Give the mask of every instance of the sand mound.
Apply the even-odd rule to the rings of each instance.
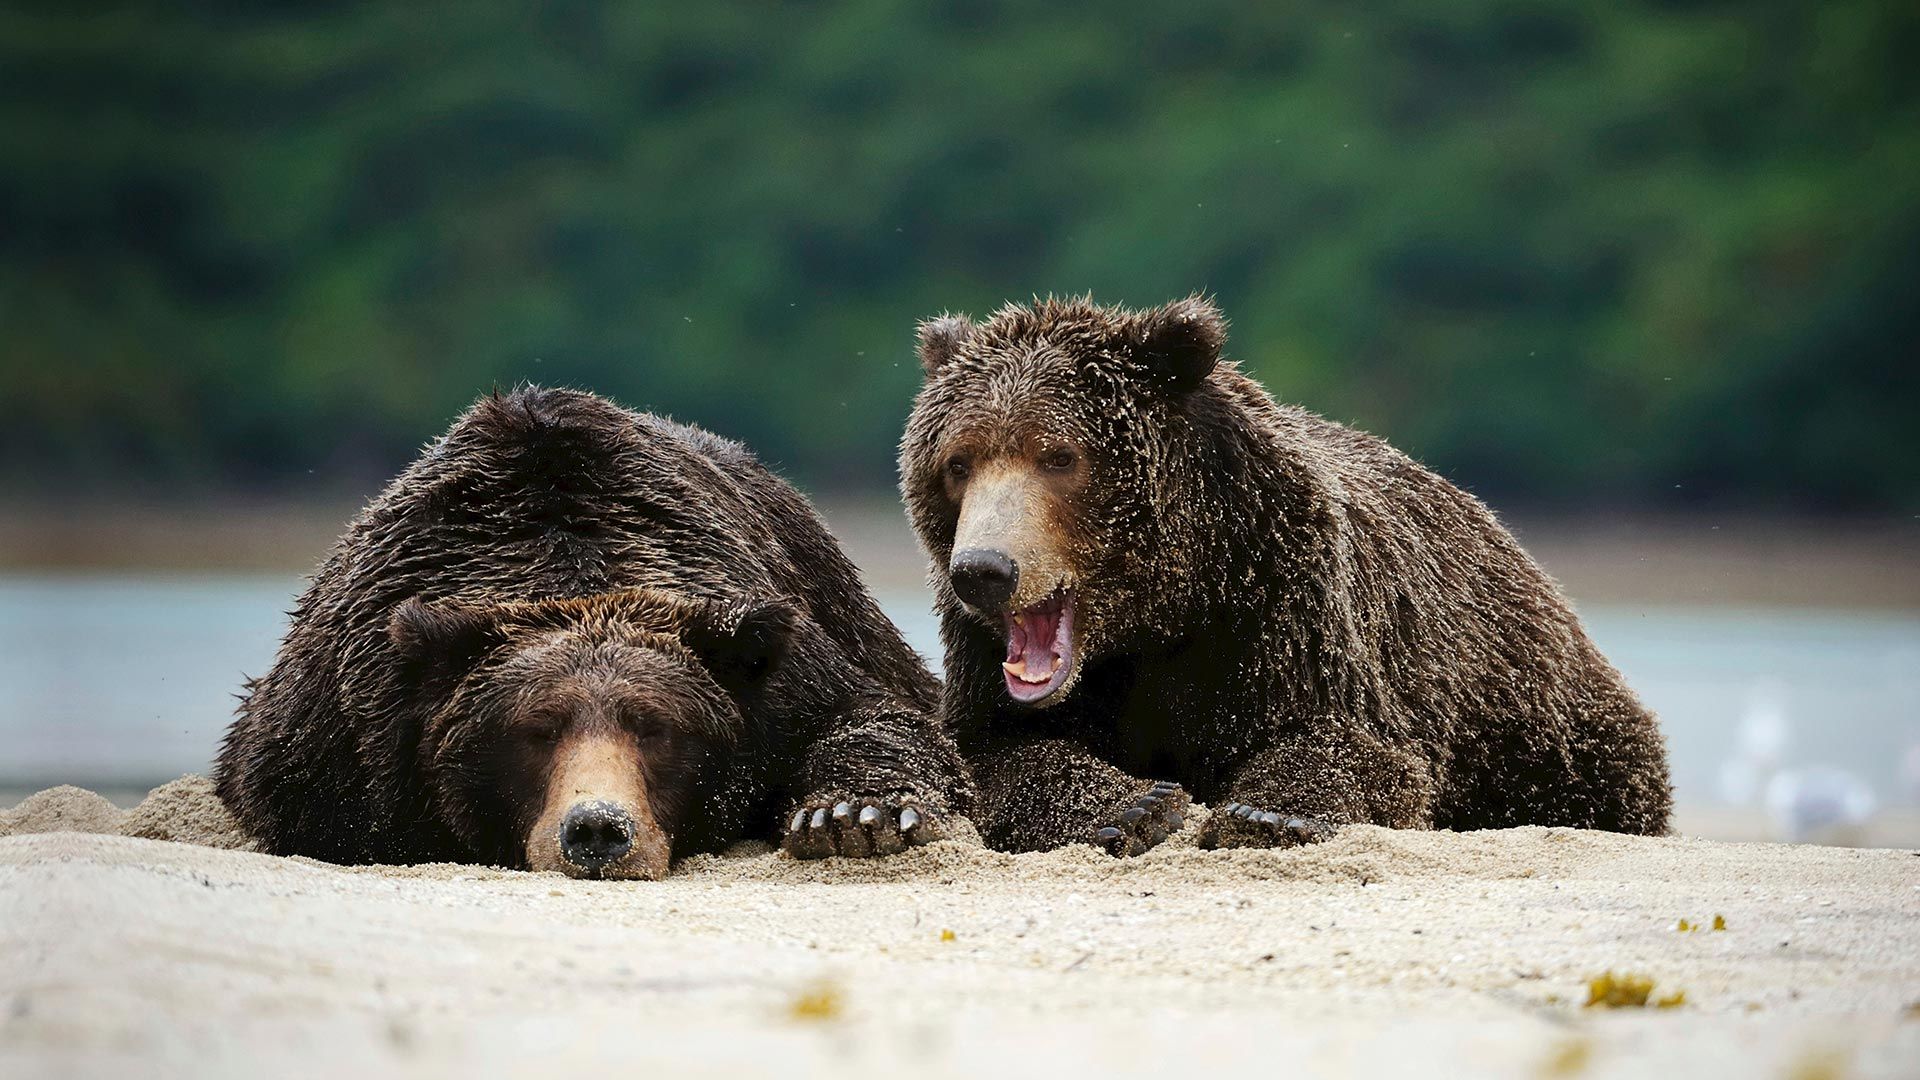
[[[118,831],[124,835],[227,849],[257,851],[257,843],[243,829],[216,794],[212,780],[199,775],[188,775],[155,789],[133,810],[129,812]]]
[[[1531,829],[1478,834],[1431,834],[1352,825],[1321,845],[1291,850],[1206,851],[1197,846],[1198,827],[1205,822],[1206,808],[1197,806],[1187,828],[1156,850],[1132,859],[1115,859],[1088,846],[1072,846],[1049,852],[1011,855],[960,842],[935,844],[887,859],[801,862],[745,846],[721,856],[694,856],[676,865],[675,874],[717,881],[793,884],[878,883],[924,881],[1069,882],[1148,886],[1159,880],[1192,885],[1222,885],[1259,881],[1364,884],[1441,877],[1510,878],[1568,871],[1607,844],[1606,834],[1583,834],[1575,830]],[[1567,840],[1586,837],[1586,843],[1567,844]]]
[[[118,833],[126,813],[101,796],[91,791],[70,785],[63,785],[34,793],[9,810],[0,810],[0,836],[31,833],[68,832],[95,833]]]
[[[234,850],[257,851],[257,843],[247,835],[217,796],[210,778],[188,775],[152,790],[136,809],[124,811],[93,791],[66,785],[37,792],[10,810],[0,810],[0,836],[64,832],[122,835]]]

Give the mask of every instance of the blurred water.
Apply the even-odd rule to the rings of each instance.
[[[95,786],[136,786],[207,768],[246,674],[261,673],[270,662],[300,580],[289,576],[219,577],[0,576],[0,786],[71,782]],[[1743,730],[1769,709],[1784,717],[1784,732],[1766,735],[1777,765],[1830,764],[1851,771],[1869,783],[1882,805],[1910,804],[1916,796],[1902,775],[1903,759],[1920,740],[1920,617],[1873,613],[1601,608],[1584,612],[1591,632],[1647,702],[1660,713],[1669,738],[1679,798],[1694,805],[1721,801],[1726,765],[1740,755]],[[938,661],[936,628],[923,593],[891,591],[879,599],[923,655]]]

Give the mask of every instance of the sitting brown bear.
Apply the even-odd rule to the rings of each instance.
[[[946,654],[945,712],[981,787],[978,823],[990,844],[1015,851],[1094,841],[1117,853],[1141,852],[1181,826],[1189,792],[1216,808],[1201,839],[1207,845],[1282,845],[1318,839],[1342,822],[1467,829],[1538,823],[1656,834],[1666,830],[1671,790],[1659,727],[1588,638],[1558,590],[1478,501],[1375,438],[1275,401],[1220,356],[1226,324],[1212,304],[1193,297],[1144,313],[1057,299],[1004,308],[982,325],[954,315],[922,325],[919,348],[926,374],[902,443],[900,473],[911,521],[930,556]]]
[[[735,443],[578,392],[529,388],[482,399],[354,521],[299,601],[275,665],[249,689],[216,764],[219,795],[269,851],[350,863],[458,861],[561,870],[577,876],[659,878],[672,858],[764,834],[801,856],[886,854],[939,837],[971,797],[964,765],[936,719],[937,684],[864,590],[853,568],[801,496]]]

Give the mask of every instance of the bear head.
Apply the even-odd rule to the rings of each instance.
[[[729,752],[744,739],[751,702],[785,654],[798,614],[780,602],[716,603],[643,588],[579,598],[499,603],[409,599],[392,610],[388,633],[404,664],[403,675],[428,712],[418,747],[418,765],[439,818],[478,855],[501,863],[595,878],[660,878],[667,872],[677,828],[718,777]]]
[[[1004,685],[1013,702],[1039,707],[1066,700],[1085,665],[1105,651],[1125,649],[1153,626],[1167,568],[1165,548],[1179,532],[1170,518],[1186,510],[1181,491],[1199,393],[1213,381],[1226,335],[1226,322],[1211,302],[1196,296],[1143,312],[1095,305],[1087,298],[1007,306],[983,323],[950,314],[921,324],[918,347],[926,376],[901,444],[901,484],[914,526],[934,565],[933,582],[942,610],[999,636],[1005,645]]]

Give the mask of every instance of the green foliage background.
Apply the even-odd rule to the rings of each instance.
[[[1920,503],[1920,75],[1920,8],[1910,3],[1375,3],[535,4],[466,0],[439,4],[11,4],[0,15],[0,358],[12,407],[0,432],[0,479],[18,489],[276,487],[388,473],[480,390],[526,378],[585,386],[743,438],[815,490],[889,484],[893,445],[919,375],[909,348],[915,319],[1052,291],[1146,305],[1199,289],[1215,292],[1234,322],[1233,351],[1278,394],[1373,429],[1484,493],[1564,505],[1705,501],[1797,509],[1911,509]]]

